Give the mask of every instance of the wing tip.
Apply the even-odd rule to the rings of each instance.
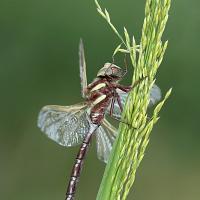
[[[82,50],[84,46],[83,43],[83,39],[81,37],[79,40],[79,50]]]

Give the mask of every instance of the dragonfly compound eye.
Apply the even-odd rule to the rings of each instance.
[[[100,69],[97,75],[98,77],[103,76],[103,77],[105,76],[109,76],[115,78],[121,78],[123,74],[122,69],[119,67],[111,63],[105,63],[104,67]]]
[[[122,69],[120,67],[116,66],[112,66],[111,68],[112,72],[111,76],[118,78],[121,78],[123,76]]]

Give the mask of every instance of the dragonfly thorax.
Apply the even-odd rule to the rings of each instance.
[[[88,93],[87,100],[90,105],[91,110],[90,111],[90,117],[93,123],[96,124],[100,124],[104,117],[105,112],[108,107],[113,96],[113,92],[115,89],[114,83],[109,82],[106,78],[100,77],[96,78],[91,84],[88,85]]]

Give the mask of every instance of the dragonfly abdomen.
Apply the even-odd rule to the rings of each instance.
[[[73,168],[72,171],[70,179],[67,190],[66,195],[66,199],[64,200],[73,200],[74,198],[75,193],[76,189],[76,186],[78,182],[82,168],[84,159],[86,154],[89,147],[90,142],[92,134],[90,132],[85,138],[81,146],[77,155],[75,163]]]

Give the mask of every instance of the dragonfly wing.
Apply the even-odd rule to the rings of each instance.
[[[113,126],[105,119],[104,119],[101,125],[96,131],[96,135],[97,149],[97,153],[98,159],[99,159],[104,162],[107,163],[112,149],[113,144],[117,135],[117,129]]]
[[[84,41],[80,40],[79,49],[79,63],[80,71],[81,87],[82,97],[85,98],[85,94],[84,90],[87,88],[87,81],[86,68],[86,64],[84,50],[83,42]]]
[[[156,104],[161,98],[161,91],[159,87],[155,84],[154,84],[151,89],[150,92],[150,98],[149,107],[150,107]]]
[[[161,98],[161,91],[159,87],[155,84],[154,84],[151,89],[150,92],[150,99],[148,107],[150,107],[156,104]],[[128,93],[125,92],[121,90],[117,89],[118,94],[119,94],[122,106],[123,108],[125,105],[125,103],[128,96]],[[115,102],[113,112],[113,116],[119,119],[121,118],[121,110],[116,100]],[[106,112],[108,113],[106,114],[109,114],[110,108],[110,106],[109,106]]]
[[[42,108],[39,114],[38,121],[38,127],[50,138],[56,142],[63,146],[73,146],[81,143],[86,134],[88,133],[90,128],[90,124],[89,119],[86,112],[87,106],[86,104],[76,104],[78,105],[66,106],[62,106],[52,105],[46,106]]]
[[[153,84],[152,88],[150,90],[150,98],[149,107],[155,105],[161,98],[161,91],[159,87],[155,84]],[[129,94],[120,90],[119,90],[117,91],[120,97],[122,105],[123,106],[125,105],[126,99],[128,95]],[[119,108],[119,106],[116,101],[115,105],[116,103],[116,107],[118,105]]]

